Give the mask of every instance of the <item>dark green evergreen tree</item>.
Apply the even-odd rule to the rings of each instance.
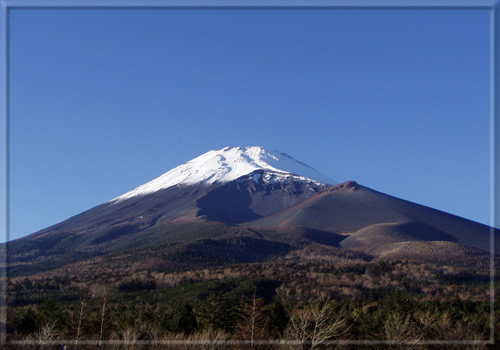
[[[15,327],[18,332],[22,334],[28,334],[33,332],[37,329],[38,325],[38,317],[36,313],[33,309],[29,308],[28,309],[24,311],[24,312],[16,323]]]
[[[190,304],[187,303],[183,305],[181,310],[177,324],[177,331],[187,334],[193,333],[198,327],[198,323],[192,307]]]
[[[199,307],[198,314],[203,328],[208,328],[225,330],[230,331],[234,328],[235,322],[234,310],[229,300],[220,294],[210,293],[204,303]]]
[[[271,306],[270,315],[270,327],[271,331],[277,334],[282,335],[289,321],[289,317],[285,309],[278,299],[276,299]]]
[[[140,317],[142,325],[143,324],[150,325],[154,325],[158,323],[159,323],[159,321],[156,313],[151,306],[147,306],[142,312]]]
[[[67,321],[67,317],[63,311],[59,307],[53,299],[49,298],[44,301],[40,307],[38,313],[40,327],[49,324],[53,324],[57,329],[61,329],[66,325]]]
[[[169,332],[175,332],[177,327],[177,321],[179,321],[175,318],[176,312],[173,310],[171,310],[164,305],[160,305],[157,311],[157,315],[159,324],[163,329]]]

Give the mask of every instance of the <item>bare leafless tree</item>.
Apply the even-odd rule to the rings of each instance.
[[[103,301],[103,303],[101,313],[101,322],[100,327],[99,342],[98,344],[100,350],[102,347],[102,342],[104,326],[105,313],[106,309],[106,288],[104,288]]]
[[[289,349],[302,348],[303,344],[310,344],[310,350],[318,349],[329,340],[335,339],[348,330],[347,323],[347,314],[342,311],[336,312],[332,310],[331,303],[325,300],[322,300],[303,309],[296,310],[292,315],[290,323],[285,332],[285,337],[288,341]]]
[[[137,349],[141,347],[139,341],[141,332],[139,328],[134,326],[130,326],[130,327],[125,328],[122,332],[120,337],[121,343],[123,349]]]
[[[76,340],[75,345],[75,349],[78,349],[79,344],[79,340],[81,331],[81,326],[83,317],[83,313],[85,305],[85,300],[83,297],[80,302],[80,310],[78,322]]]
[[[261,340],[267,338],[268,334],[268,320],[262,310],[264,303],[263,299],[257,298],[256,287],[254,287],[254,292],[252,297],[249,301],[242,304],[241,309],[242,316],[243,316],[237,325],[237,331],[234,338],[248,341],[249,348],[253,349],[257,348],[256,340]]]
[[[34,344],[36,349],[43,350],[47,350],[53,348],[57,343],[56,338],[57,340],[57,333],[55,329],[55,322],[51,322],[53,323],[48,323],[42,326],[30,337]]]
[[[419,349],[419,341],[423,338],[415,323],[411,321],[410,315],[404,316],[398,313],[394,313],[385,321],[383,327],[384,337],[386,340],[395,342],[394,345],[397,349]]]
[[[228,344],[229,334],[222,330],[216,330],[212,328],[207,328],[200,332],[195,333],[188,335],[181,336],[181,338],[176,338],[182,341],[181,347],[174,347],[175,349],[190,350],[210,350],[229,349]]]

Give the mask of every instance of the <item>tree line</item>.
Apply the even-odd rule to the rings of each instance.
[[[97,349],[153,348],[158,349],[180,348],[191,349],[197,348],[282,349],[326,349],[339,347],[356,349],[361,348],[359,344],[350,344],[345,340],[392,340],[396,348],[439,349],[439,345],[420,344],[424,340],[451,340],[478,341],[469,346],[474,349],[487,349],[481,341],[489,338],[490,316],[489,304],[485,302],[468,302],[452,298],[441,301],[419,300],[409,293],[398,291],[389,291],[386,295],[355,301],[347,299],[332,300],[320,294],[314,301],[288,305],[277,295],[266,303],[255,286],[243,300],[231,300],[227,293],[212,291],[195,303],[180,300],[175,306],[128,302],[117,302],[109,290],[98,297],[84,296],[76,303],[64,306],[52,299],[47,299],[37,307],[19,308],[9,313],[8,320],[13,329],[8,335],[9,339],[6,349],[23,347],[27,349],[60,349],[61,345],[66,345],[68,349],[88,348]],[[134,290],[138,286],[135,282],[125,286]],[[154,287],[146,282],[140,288],[150,289]]]

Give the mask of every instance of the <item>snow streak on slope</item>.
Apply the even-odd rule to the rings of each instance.
[[[190,161],[171,170],[157,178],[110,201],[116,203],[129,198],[154,192],[177,185],[203,184],[222,183],[231,181],[260,169],[287,174],[292,174],[304,177],[304,180],[311,180],[328,184],[336,184],[336,182],[328,178],[312,168],[279,151],[268,151],[260,147],[231,148],[227,147],[220,150],[212,150]]]

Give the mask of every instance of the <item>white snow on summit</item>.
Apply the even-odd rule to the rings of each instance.
[[[232,181],[242,176],[247,175],[256,170],[262,169],[280,173],[297,175],[306,179],[328,184],[336,184],[336,182],[328,178],[312,168],[279,151],[268,151],[261,147],[254,146],[242,148],[238,147],[234,148],[226,147],[220,150],[212,150],[196,158],[169,171],[149,182],[112,200],[113,204],[129,198],[154,192],[177,185],[187,185],[199,183],[210,184],[217,182],[222,183]]]

